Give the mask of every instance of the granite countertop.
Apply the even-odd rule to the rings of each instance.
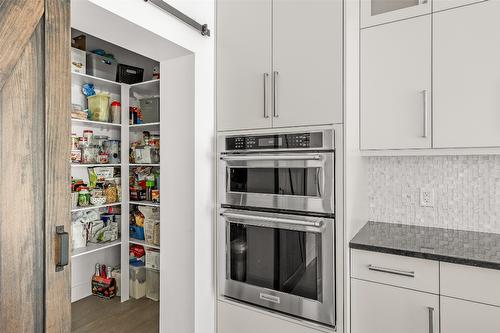
[[[494,269],[500,269],[500,234],[457,230],[378,222],[368,222],[349,243],[350,248],[413,257]]]

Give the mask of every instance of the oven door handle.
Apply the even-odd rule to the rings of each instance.
[[[316,154],[314,155],[223,155],[219,158],[222,160],[229,161],[267,161],[274,160],[278,161],[289,160],[321,160],[321,155]]]
[[[319,219],[314,221],[303,221],[283,218],[271,217],[267,217],[251,215],[240,214],[236,213],[223,212],[219,214],[231,218],[236,218],[244,220],[251,220],[263,222],[267,222],[285,224],[304,227],[308,227],[321,228],[323,225],[323,221]],[[246,223],[241,223],[244,224]]]

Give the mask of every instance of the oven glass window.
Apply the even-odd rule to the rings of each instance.
[[[320,168],[250,168],[236,168],[234,167],[229,169],[229,191],[234,192],[271,194],[304,196],[315,197],[320,197],[319,178]]]
[[[253,226],[234,223],[230,223],[228,229],[230,242],[228,254],[229,258],[228,278],[241,282],[315,300],[321,301],[321,234],[317,233]]]

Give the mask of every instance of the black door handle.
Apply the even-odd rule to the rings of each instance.
[[[56,233],[59,237],[58,244],[58,261],[56,265],[56,272],[64,270],[64,266],[67,266],[69,262],[69,236],[68,232],[64,231],[64,226],[56,226]]]

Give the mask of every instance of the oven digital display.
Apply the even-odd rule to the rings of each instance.
[[[271,138],[267,137],[268,138],[259,138],[258,141],[258,146],[261,147],[273,147],[276,145],[281,148],[283,140],[282,137],[275,138]]]
[[[304,133],[296,133],[284,134],[255,136],[251,135],[247,136],[231,136],[226,138],[226,150],[252,150],[276,148],[277,149],[298,149],[321,148],[323,144],[323,133],[319,132],[306,132]]]

